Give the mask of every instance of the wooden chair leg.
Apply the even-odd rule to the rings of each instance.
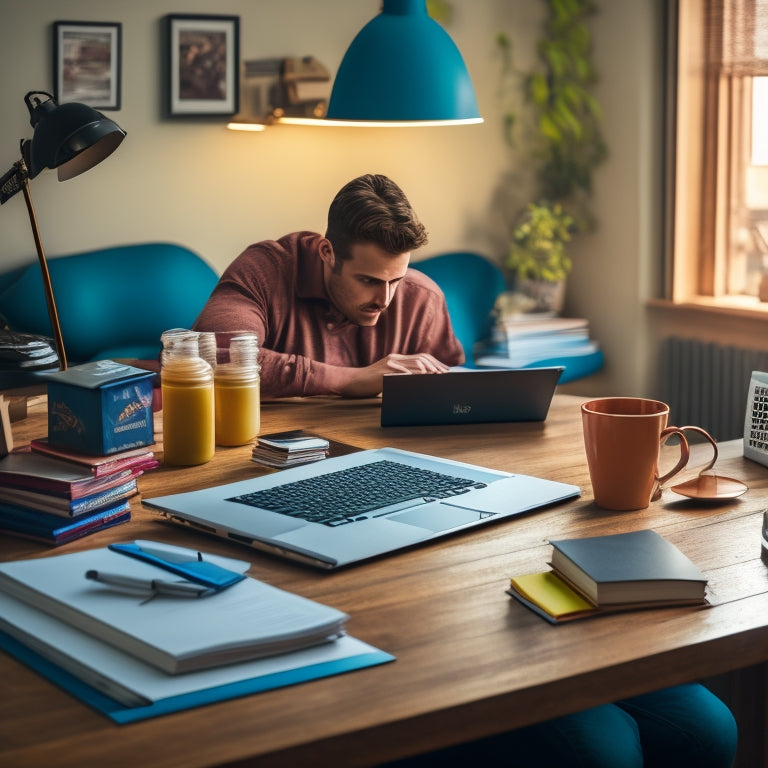
[[[5,397],[0,394],[0,458],[7,456],[13,447],[13,440],[11,428],[11,423],[9,411],[9,404]]]

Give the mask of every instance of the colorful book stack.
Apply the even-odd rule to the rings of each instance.
[[[553,541],[552,570],[513,577],[510,581],[509,594],[550,622],[557,623],[603,613],[636,609],[690,605],[706,605],[707,577],[676,546],[652,530],[639,530],[628,533]]]
[[[129,498],[138,492],[137,476],[158,466],[152,450],[145,447],[104,456],[91,456],[54,448],[44,439],[37,439],[0,460],[0,532],[13,534],[53,544],[61,544],[130,520]]]

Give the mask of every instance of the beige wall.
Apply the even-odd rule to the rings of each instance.
[[[31,182],[44,245],[50,256],[135,241],[164,240],[182,243],[204,256],[219,272],[249,243],[299,229],[323,230],[329,199],[344,182],[365,171],[384,172],[401,183],[431,233],[430,243],[416,257],[456,249],[472,249],[499,261],[503,256],[508,213],[501,206],[503,182],[514,165],[502,137],[495,35],[504,30],[513,40],[520,66],[529,64],[541,6],[533,0],[455,0],[450,33],[462,51],[475,83],[480,109],[487,122],[480,126],[410,130],[277,127],[252,135],[227,131],[221,122],[161,118],[161,17],[167,12],[235,14],[241,17],[241,56],[247,58],[313,54],[334,73],[349,41],[378,10],[378,0],[231,0],[225,4],[191,0],[172,6],[150,0],[0,0],[0,46],[6,63],[1,76],[0,173],[16,161],[19,139],[31,135],[23,95],[30,89],[52,90],[52,21],[120,21],[123,25],[122,110],[109,113],[129,134],[117,153],[93,170],[62,185],[49,170]],[[568,387],[587,392],[643,394],[649,369],[643,301],[653,293],[659,270],[661,51],[657,26],[658,0],[604,0],[593,25],[610,160],[597,173],[595,203],[600,229],[574,247],[575,270],[570,282],[567,310],[591,319],[594,337],[603,345],[608,363],[603,373]],[[35,254],[21,194],[0,209],[0,271],[31,260]]]

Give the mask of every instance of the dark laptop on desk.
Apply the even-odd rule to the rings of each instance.
[[[334,457],[260,477],[202,490],[143,500],[145,505],[162,513],[168,519],[220,537],[321,568],[332,569],[391,552],[578,496],[579,487],[524,475],[513,475],[477,466],[391,448],[383,448]]]
[[[402,374],[385,375],[383,381],[381,426],[404,426],[527,421],[542,421],[546,418],[557,383],[564,368],[560,367],[521,369],[455,369],[445,373],[412,375]]]

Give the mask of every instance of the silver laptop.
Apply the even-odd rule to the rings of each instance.
[[[338,456],[264,476],[201,490],[142,500],[145,505],[163,514],[168,519],[238,543],[325,569],[333,569],[392,552],[579,496],[579,487],[524,475],[515,475],[468,464],[391,448],[380,448]]]
[[[525,421],[542,421],[546,418],[555,389],[564,367],[544,367],[523,369],[454,369],[446,373],[413,375],[393,374],[383,376],[381,426],[402,426]]]

